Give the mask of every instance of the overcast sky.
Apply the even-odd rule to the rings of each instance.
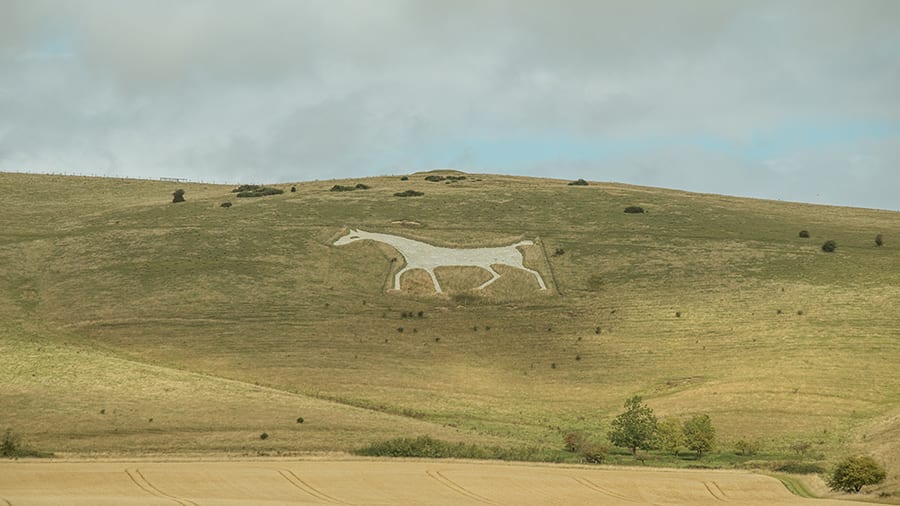
[[[186,0],[0,0],[0,170],[77,173],[149,178],[176,177],[225,182],[280,182],[396,174],[447,166],[467,171],[610,181],[734,195],[900,210],[900,0],[731,1],[423,0],[414,1]]]

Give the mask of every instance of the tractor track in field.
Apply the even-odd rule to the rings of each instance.
[[[154,485],[143,475],[139,469],[136,468],[132,471],[125,469],[126,474],[137,487],[151,495],[161,498],[170,500],[182,506],[199,506],[197,503],[190,500],[177,497],[166,493]]]
[[[643,502],[618,493],[598,485],[592,481],[584,477],[572,476],[575,481],[581,485],[589,489],[610,497],[629,502],[640,503]]]
[[[294,487],[315,498],[330,504],[337,504],[348,505],[350,504],[327,494],[328,493],[323,492],[297,476],[293,471],[285,469],[277,472]]]
[[[721,489],[716,482],[713,481],[709,482],[702,482],[705,487],[714,498],[720,501],[727,501],[727,495]]]
[[[500,504],[476,493],[468,489],[448,478],[440,471],[426,470],[426,475],[439,483],[445,487],[463,496],[482,504],[485,504],[495,506],[500,506]]]

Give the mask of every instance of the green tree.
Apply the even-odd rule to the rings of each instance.
[[[633,455],[636,455],[637,449],[649,449],[655,438],[657,427],[657,420],[651,408],[643,404],[641,396],[635,396],[625,401],[626,411],[615,418],[612,422],[608,437],[612,444],[630,449]]]
[[[684,446],[684,435],[681,422],[676,418],[672,417],[668,417],[658,421],[655,443],[656,448],[670,454],[677,456],[681,447]]]
[[[863,486],[882,482],[886,476],[886,470],[872,458],[868,456],[851,456],[840,462],[835,468],[832,473],[827,479],[827,484],[832,490],[858,493]]]
[[[702,458],[702,454],[713,449],[715,442],[715,430],[708,415],[697,415],[684,422],[683,429],[685,446],[696,453],[698,459]]]

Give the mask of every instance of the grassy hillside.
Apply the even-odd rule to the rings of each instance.
[[[603,433],[626,397],[640,393],[659,415],[710,414],[724,452],[738,439],[758,439],[767,452],[787,452],[797,442],[811,442],[812,452],[829,461],[851,451],[873,451],[891,467],[889,490],[898,489],[900,409],[900,213],[755,200],[610,184],[571,187],[563,181],[476,174],[453,183],[424,181],[424,175],[297,183],[297,193],[237,200],[226,186],[0,173],[0,356],[2,380],[0,426],[13,426],[46,451],[253,451],[267,420],[287,420],[286,437],[266,440],[280,451],[343,450],[397,434],[426,433],[448,438],[560,448],[564,431],[575,429]],[[483,291],[471,290],[490,276],[475,268],[443,268],[437,274],[448,293],[435,295],[424,272],[407,273],[401,293],[387,290],[392,274],[403,265],[392,248],[370,242],[331,246],[349,227],[395,234],[449,247],[499,246],[530,238],[537,245],[523,248],[527,265],[541,272],[551,289],[543,293],[528,273],[500,267],[501,279]],[[308,438],[293,420],[315,410],[320,433]],[[366,190],[330,192],[332,184],[372,186]],[[185,188],[187,203],[171,204],[175,187]],[[828,238],[838,242],[836,253],[823,253],[819,247]],[[406,189],[423,191],[423,197],[394,197]],[[643,206],[645,214],[622,213],[629,204]],[[875,247],[875,234],[883,233],[885,246]]]

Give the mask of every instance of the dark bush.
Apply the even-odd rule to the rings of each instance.
[[[424,195],[424,193],[413,190],[405,190],[407,191],[399,192],[395,193],[394,196],[399,197],[416,197]]]
[[[265,440],[269,438],[269,436],[266,432],[262,432],[264,433],[260,434],[260,438],[261,440]]]
[[[608,455],[610,450],[608,445],[596,442],[584,442],[578,452],[585,463],[596,464],[600,464],[605,460]]]
[[[638,206],[629,206],[624,209],[625,214],[626,213],[633,214],[638,214],[643,213],[645,212],[643,208]]]
[[[409,180],[409,177],[407,176],[403,176],[399,179],[402,181],[406,181]]]
[[[827,470],[820,465],[814,463],[790,462],[782,465],[776,468],[776,471],[795,474],[816,474],[825,473]]]
[[[225,208],[230,208],[232,205],[232,203],[228,201],[221,203],[220,206],[220,207]]]
[[[573,186],[587,186],[589,183],[583,179],[578,179],[569,183],[568,184],[568,185]]]
[[[883,246],[883,239],[882,234],[877,234],[875,238],[875,242],[876,246],[880,247]]]
[[[172,194],[173,198],[172,202],[174,203],[185,202],[185,198],[184,197],[185,191],[182,189],[178,189]]]
[[[810,235],[809,231],[805,230],[801,230],[799,233],[799,237],[802,238],[809,238],[810,236]]]
[[[250,198],[281,194],[285,193],[282,189],[254,185],[243,185],[238,188],[231,191],[237,193],[237,198]]]
[[[749,456],[755,455],[759,450],[760,444],[756,441],[750,441],[742,439],[735,443],[735,450],[738,455]]]
[[[562,248],[556,248],[553,254],[554,257],[563,256],[561,255],[565,254],[565,250]]]
[[[31,457],[49,457],[53,454],[32,450],[27,448],[22,445],[20,437],[10,429],[7,429],[0,440],[0,457],[10,458]]]
[[[303,424],[305,420],[304,421],[304,417],[298,417],[296,421],[296,423],[301,424]]]
[[[13,433],[11,429],[7,429],[0,443],[0,457],[18,457],[21,450],[20,445],[20,439],[17,434]]]
[[[292,186],[290,190],[291,193],[295,193],[297,191],[296,186]]]
[[[465,180],[467,176],[458,176],[452,175],[448,176],[436,175],[430,175],[423,178],[427,181],[434,182],[439,182],[443,181],[452,182],[463,180]]]
[[[836,247],[836,242],[833,240],[828,240],[821,247],[822,251],[831,253],[835,251]]]
[[[564,435],[563,439],[564,445],[564,449],[569,452],[577,452],[580,448],[584,440],[584,436],[578,432],[569,432]]]
[[[374,443],[353,452],[357,455],[368,456],[397,457],[488,459],[516,461],[530,461],[557,462],[561,459],[556,453],[534,448],[508,448],[479,446],[474,444],[458,443],[453,443],[432,438],[428,436],[421,436],[416,438],[400,438]]]
[[[355,189],[359,189],[363,190],[370,189],[371,187],[367,185],[362,183],[359,183],[354,186]]]

